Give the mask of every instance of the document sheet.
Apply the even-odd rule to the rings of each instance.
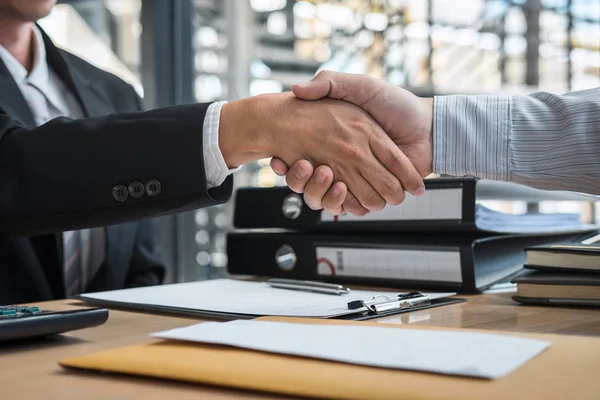
[[[320,359],[374,367],[408,370],[491,379],[501,378],[520,367],[550,346],[551,342],[485,333],[437,331],[369,326],[359,326],[291,323],[264,321],[239,320],[223,323],[215,322],[203,323],[152,334],[152,336],[160,338],[231,346],[259,351]]]
[[[167,308],[253,316],[332,317],[354,313],[361,310],[348,310],[347,303],[356,300],[371,300],[373,296],[384,293],[391,298],[397,296],[399,292],[364,291],[356,290],[347,295],[334,295],[273,288],[262,282],[251,282],[226,279],[204,281],[100,292],[84,294],[80,296],[83,300],[89,299],[101,304],[122,305],[141,305],[147,308]],[[432,300],[451,296],[456,293],[423,293],[428,295]]]

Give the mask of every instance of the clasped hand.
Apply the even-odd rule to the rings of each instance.
[[[289,149],[291,143],[274,148],[271,166],[278,175],[286,175],[287,185],[296,193],[304,193],[305,203],[314,210],[323,209],[335,215],[345,212],[360,215],[383,208],[387,204],[398,205],[405,199],[405,191],[417,196],[424,193],[423,178],[432,172],[433,147],[432,142],[432,99],[420,98],[407,91],[371,77],[325,71],[320,73],[311,82],[293,86],[293,93],[297,98],[313,102],[314,107],[297,107],[296,112],[283,123],[296,123],[300,129],[309,120],[319,124],[314,126],[315,140],[300,159],[292,152],[282,152],[281,149]],[[330,99],[343,100],[342,105]]]

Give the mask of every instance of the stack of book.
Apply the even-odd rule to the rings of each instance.
[[[245,188],[237,191],[234,224],[238,230],[228,234],[228,270],[230,274],[261,276],[404,288],[466,292],[476,292],[522,272],[525,261],[524,248],[572,240],[593,228],[582,224],[580,214],[505,213],[485,206],[496,200],[508,205],[518,202],[537,203],[541,201],[592,201],[590,196],[561,192],[542,191],[515,184],[472,179],[426,179],[426,193],[420,197],[408,196],[400,206],[386,206],[383,210],[359,217],[348,214],[335,217],[323,211],[314,211],[307,207],[300,196],[285,188]]]
[[[594,306],[600,306],[600,234],[594,234],[575,240],[527,249],[527,263],[525,267],[529,272],[513,280],[517,285],[517,295],[513,298],[522,303],[528,304]]]

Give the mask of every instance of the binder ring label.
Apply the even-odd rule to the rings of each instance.
[[[297,259],[295,252],[291,246],[287,245],[282,245],[276,252],[275,257],[276,263],[279,268],[284,271],[290,271],[295,267]]]
[[[303,202],[301,198],[296,194],[289,194],[284,200],[282,206],[282,212],[286,218],[294,220],[299,217],[302,211]]]

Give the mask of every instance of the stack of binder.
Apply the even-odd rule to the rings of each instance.
[[[393,287],[464,292],[477,292],[521,272],[525,261],[525,248],[573,239],[591,230],[592,226],[582,224],[580,214],[545,214],[535,213],[516,215],[497,212],[483,205],[487,200],[536,202],[545,201],[593,201],[590,196],[572,193],[543,191],[515,184],[472,179],[456,179],[439,178],[426,180],[426,194],[420,197],[408,196],[400,206],[386,206],[383,210],[359,217],[348,214],[335,217],[323,211],[314,211],[307,207],[300,196],[285,188],[246,188],[238,190],[235,205],[234,225],[238,230],[228,235],[228,272],[234,275],[249,275]]]

